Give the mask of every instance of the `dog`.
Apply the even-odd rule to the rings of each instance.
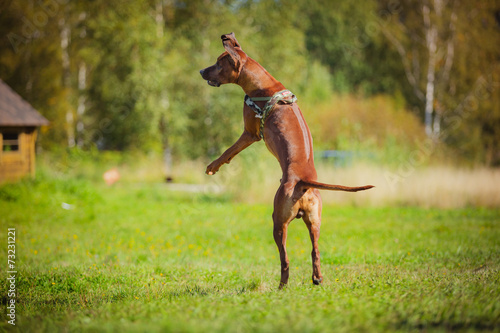
[[[258,62],[247,56],[236,39],[234,33],[221,35],[224,51],[217,59],[215,64],[200,71],[201,76],[211,86],[217,87],[230,83],[239,85],[246,94],[243,110],[244,130],[239,139],[218,158],[207,166],[205,174],[214,175],[223,164],[229,163],[240,152],[254,142],[264,140],[268,149],[278,160],[283,173],[280,184],[274,199],[274,210],[272,216],[274,226],[273,235],[279,251],[281,264],[281,277],[279,290],[287,285],[289,277],[289,261],[286,250],[287,230],[290,222],[296,218],[302,218],[308,228],[312,245],[312,280],[315,285],[321,284],[323,279],[320,269],[320,255],[318,243],[320,233],[322,202],[319,190],[330,190],[355,192],[370,189],[372,185],[353,187],[326,184],[318,182],[313,159],[313,146],[311,134],[304,118],[296,102],[296,97],[262,67]]]

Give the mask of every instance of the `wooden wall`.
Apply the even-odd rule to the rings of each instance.
[[[35,152],[36,132],[36,128],[32,127],[0,127],[0,182],[10,181],[14,181],[26,176],[35,176]],[[4,144],[3,139],[6,133],[18,133],[19,147],[17,151],[4,151]]]

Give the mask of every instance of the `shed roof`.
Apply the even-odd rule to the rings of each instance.
[[[35,126],[48,125],[49,121],[45,118],[27,102],[0,79],[0,126]]]

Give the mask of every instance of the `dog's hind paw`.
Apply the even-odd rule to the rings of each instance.
[[[320,285],[322,282],[323,278],[319,278],[319,279],[313,277],[313,279],[312,279],[314,284],[316,285]]]

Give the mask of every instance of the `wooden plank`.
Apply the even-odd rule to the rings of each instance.
[[[36,130],[35,128],[23,127],[17,128],[2,128],[2,132],[15,132],[19,133],[19,150],[6,152],[0,150],[0,182],[5,181],[14,181],[26,176],[34,177],[35,173],[35,152]],[[2,141],[0,141],[0,147],[2,147]],[[4,137],[1,134],[0,137]]]

